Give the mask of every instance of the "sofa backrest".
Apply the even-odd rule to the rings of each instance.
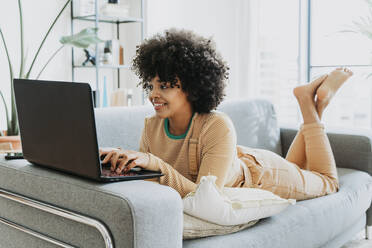
[[[144,120],[146,116],[150,116],[154,114],[153,106],[147,105],[148,106],[119,107],[99,108],[95,109],[95,114],[97,134],[98,143],[100,147],[120,147],[131,150],[139,150],[139,144],[142,131],[144,124]]]
[[[229,100],[221,103],[217,110],[226,113],[232,120],[235,126],[237,134],[237,144],[257,148],[261,148],[273,151],[282,156],[280,137],[280,133],[275,112],[273,106],[269,101],[258,99],[243,99],[241,100]],[[95,114],[97,131],[98,142],[100,147],[121,147],[125,149],[138,150],[141,134],[144,124],[144,118],[155,114],[151,105],[146,106],[126,107],[100,108],[95,110]]]
[[[237,100],[231,100],[222,102],[217,109],[227,114],[233,120],[237,135],[237,144],[255,148],[260,148],[272,151],[282,156],[281,142],[280,137],[280,129],[277,122],[276,112],[272,103],[263,99],[239,99]]]

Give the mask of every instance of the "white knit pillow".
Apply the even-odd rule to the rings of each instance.
[[[292,199],[284,199],[268,191],[254,188],[234,188],[226,187],[221,190],[216,186],[215,182],[217,178],[214,176],[203,176],[194,193],[192,191],[183,198],[184,212],[188,214],[213,223],[221,225],[238,225],[247,223],[251,221],[256,220],[274,215],[282,211],[291,204],[295,204],[296,201]]]
[[[191,239],[204,237],[234,233],[252,226],[258,222],[258,220],[251,221],[247,223],[239,225],[224,226],[215,224],[184,213],[183,216],[183,239]]]

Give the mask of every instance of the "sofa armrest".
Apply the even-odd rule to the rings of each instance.
[[[99,183],[32,165],[25,160],[13,161],[5,161],[4,157],[0,155],[0,188],[4,190],[28,197],[34,200],[71,211],[97,220],[104,224],[110,233],[115,247],[182,247],[183,215],[183,206],[181,197],[174,189],[152,182],[140,180],[110,183]],[[35,231],[77,247],[104,247],[104,243],[98,231],[90,226],[47,213],[37,209],[4,199],[0,197],[0,207],[1,217]],[[0,234],[1,246],[20,247],[49,247],[46,243],[28,235],[0,224]]]
[[[372,172],[372,134],[369,130],[363,131],[352,129],[329,129],[327,133],[336,162],[337,167],[355,169],[369,173],[371,176]],[[281,127],[280,132],[282,148],[283,157],[285,157],[292,142],[297,132],[297,129],[290,127]]]

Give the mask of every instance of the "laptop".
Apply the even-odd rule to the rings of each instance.
[[[61,82],[37,80],[14,79],[14,91],[19,122],[20,134],[22,142],[23,157],[31,163],[37,165],[98,181],[121,181],[153,178],[163,176],[161,172],[145,170],[138,167],[131,170],[126,173],[119,174],[115,172],[110,172],[110,164],[105,166],[101,163],[97,138],[91,86],[87,83],[81,83]]]

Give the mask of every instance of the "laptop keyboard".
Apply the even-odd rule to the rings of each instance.
[[[127,172],[125,174],[123,170],[121,173],[117,173],[116,171],[111,171],[111,163],[109,162],[104,164],[101,163],[102,167],[102,173],[101,171],[102,176],[107,177],[117,177],[134,176],[138,175],[141,173],[137,173],[143,169],[137,166],[133,168],[132,168]],[[100,158],[102,163],[104,158],[102,155]],[[129,160],[127,164],[131,162],[133,160]]]
[[[115,172],[117,171],[111,171],[110,168],[107,168],[103,167],[102,170],[102,176],[107,177],[119,177],[130,176],[134,176],[139,175],[138,173],[134,171],[130,171],[125,173],[123,171],[120,173]]]

